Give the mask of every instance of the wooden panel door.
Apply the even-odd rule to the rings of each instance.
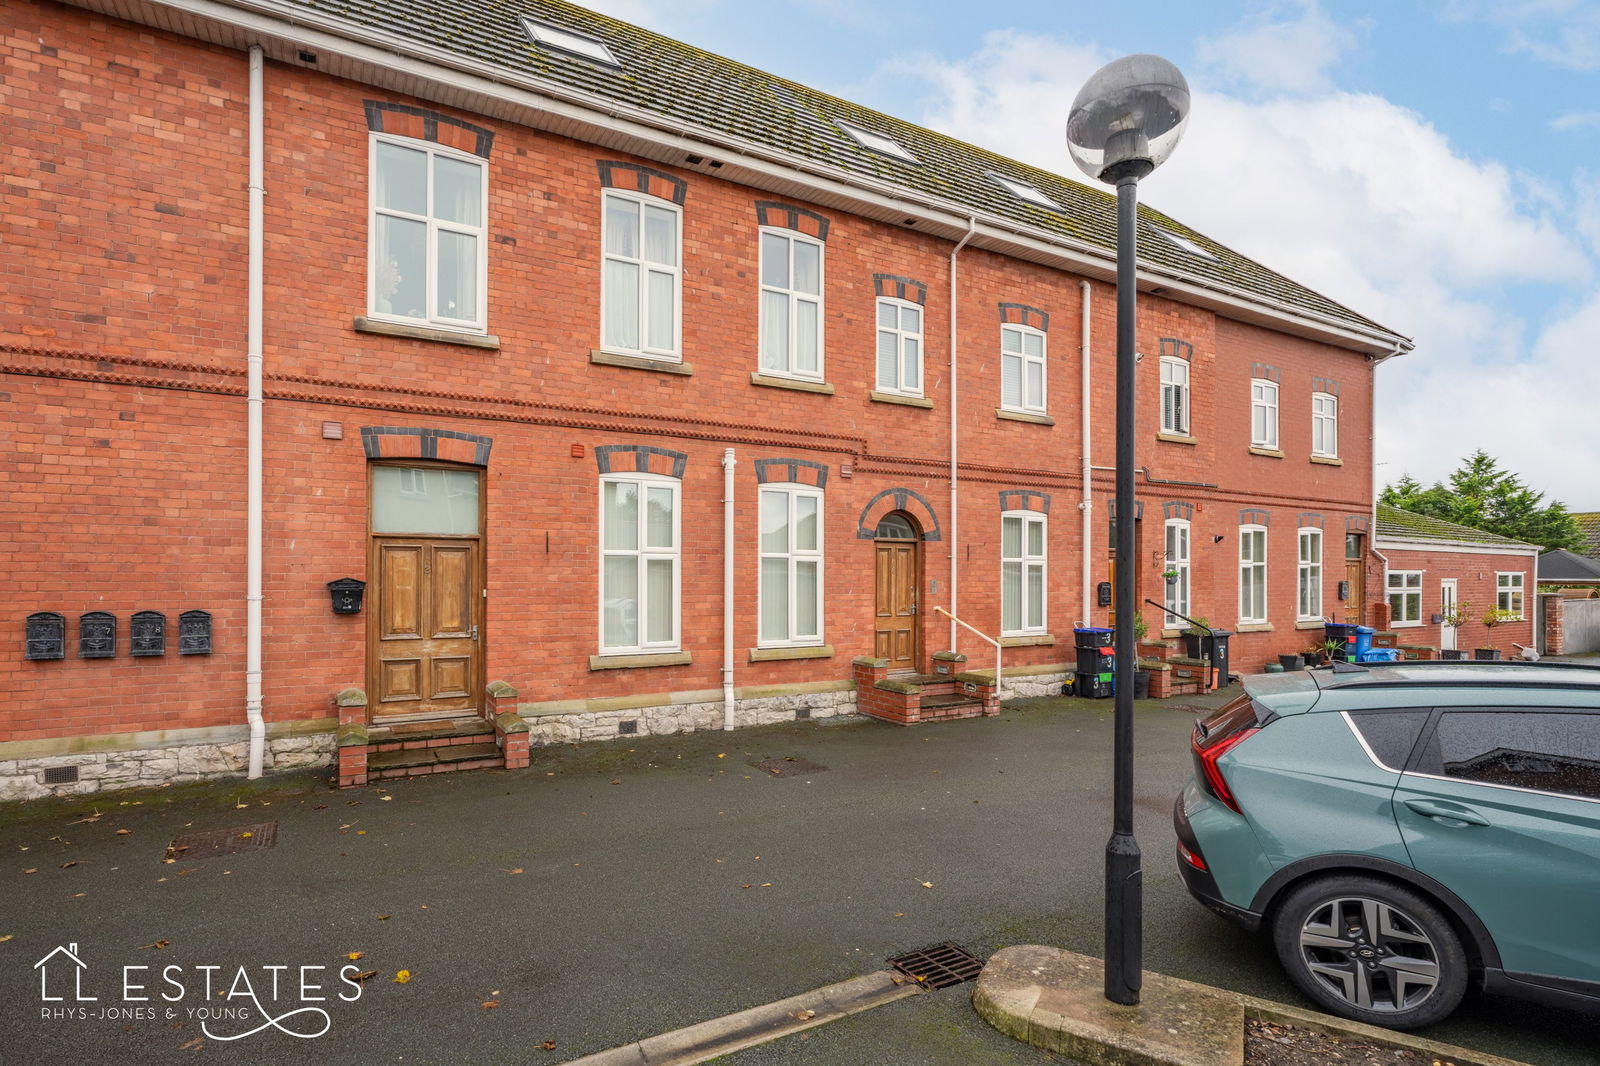
[[[874,657],[888,660],[892,670],[917,670],[920,636],[918,599],[919,571],[919,541],[875,541],[875,628]]]
[[[444,716],[472,713],[479,710],[478,689],[481,661],[477,610],[482,596],[479,561],[480,546],[477,540],[375,537],[377,583],[372,596],[372,713],[375,717],[429,714]]]
[[[1350,590],[1344,606],[1345,624],[1364,624],[1366,591],[1365,586],[1365,539],[1361,534],[1347,533],[1345,538],[1346,548],[1346,581]]]

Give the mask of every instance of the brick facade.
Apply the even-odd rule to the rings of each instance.
[[[1048,506],[1046,635],[1006,649],[1006,666],[1071,668],[1073,624],[1106,624],[1105,609],[1080,610],[1080,560],[1088,552],[1092,583],[1109,579],[1115,300],[1110,284],[1089,280],[1090,352],[1079,351],[1083,278],[973,245],[960,253],[958,352],[960,488],[950,513],[950,241],[884,222],[738,185],[692,167],[645,159],[272,61],[266,64],[264,686],[268,722],[335,722],[334,693],[367,687],[367,615],[332,614],[325,583],[369,574],[368,481],[371,462],[431,457],[484,471],[486,604],[480,683],[505,678],[522,708],[659,694],[664,705],[722,685],[722,454],[735,451],[735,681],[744,690],[850,681],[854,656],[873,654],[873,545],[859,530],[899,500],[922,528],[920,667],[953,642],[930,608],[949,604],[952,551],[959,566],[960,614],[983,631],[999,632],[1001,509]],[[8,72],[0,93],[12,118],[3,198],[8,299],[0,310],[0,398],[9,424],[0,535],[8,561],[0,659],[0,743],[238,725],[243,720],[245,592],[246,55],[53,4],[6,0]],[[1193,611],[1236,629],[1240,510],[1266,516],[1271,625],[1234,638],[1233,669],[1246,673],[1306,642],[1295,630],[1296,528],[1303,512],[1324,516],[1323,602],[1333,611],[1345,519],[1370,514],[1372,364],[1362,355],[1153,294],[1140,294],[1139,350],[1183,349],[1191,357],[1192,443],[1160,440],[1158,359],[1139,364],[1139,594],[1160,600],[1163,504],[1182,501],[1192,514]],[[376,120],[386,135],[427,137],[487,159],[487,336],[401,337],[366,327],[369,133]],[[643,446],[682,455],[681,662],[634,669],[592,669],[598,641],[597,457]],[[599,360],[601,196],[603,186],[637,189],[682,205],[682,364],[642,367]],[[757,492],[776,464],[824,486],[823,656],[756,657]],[[757,381],[759,224],[825,237],[823,390]],[[145,611],[210,610],[216,630],[209,657],[23,660],[23,617],[38,609],[66,614],[70,650],[80,613]],[[925,407],[875,395],[875,302],[880,292],[923,305]],[[1046,330],[1047,419],[999,417],[999,321]],[[1271,365],[1281,384],[1281,456],[1251,451],[1248,391],[1253,364]],[[1340,383],[1339,461],[1310,460],[1312,383]],[[1091,361],[1092,539],[1080,532],[1080,368]],[[954,645],[982,662],[988,646],[959,636]],[[524,759],[527,733],[499,734]]]

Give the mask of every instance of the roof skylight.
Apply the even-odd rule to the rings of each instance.
[[[868,149],[908,163],[918,164],[920,161],[891,137],[843,122],[838,120],[837,125],[857,143]]]
[[[524,16],[521,21],[525,31],[535,44],[565,52],[609,66],[618,68],[622,65],[604,42],[598,38]]]
[[[989,174],[991,179],[1018,198],[1034,205],[1053,210],[1061,210],[1060,206],[1039,190],[1025,182],[998,174]]]
[[[1161,226],[1152,224],[1150,228],[1156,233],[1174,246],[1191,255],[1215,262],[1219,262],[1218,256],[1191,240],[1174,233]]]

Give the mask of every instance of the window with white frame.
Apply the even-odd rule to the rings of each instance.
[[[1008,410],[1042,414],[1045,410],[1045,364],[1046,338],[1043,332],[1026,326],[1008,324],[1001,326],[1001,408]]]
[[[760,368],[765,373],[820,379],[822,375],[822,315],[823,245],[814,239],[786,230],[762,230],[760,237]]]
[[[1315,528],[1301,528],[1298,532],[1297,592],[1297,619],[1303,621],[1322,618],[1322,530]]]
[[[1266,590],[1267,568],[1267,531],[1264,526],[1246,525],[1239,528],[1239,624],[1265,624],[1267,620],[1267,599]]]
[[[1169,628],[1188,624],[1182,616],[1190,614],[1190,522],[1183,519],[1168,519],[1165,524],[1165,560],[1164,575],[1165,583],[1164,604],[1167,611],[1163,626]]]
[[[1515,616],[1511,620],[1522,620],[1523,614],[1524,572],[1497,572],[1497,609]]]
[[[1391,626],[1421,625],[1422,571],[1387,571],[1386,585],[1391,614]]]
[[[1312,454],[1321,457],[1335,458],[1338,454],[1337,423],[1338,398],[1333,393],[1315,392],[1312,397]]]
[[[615,352],[674,361],[681,360],[679,329],[681,294],[681,210],[675,205],[645,195],[607,189],[603,198],[602,348]]]
[[[1004,637],[1046,632],[1045,598],[1047,583],[1046,571],[1047,555],[1046,544],[1047,518],[1042,512],[1015,511],[1002,514],[1002,549],[1001,630]]]
[[[375,318],[480,333],[485,329],[487,167],[483,159],[427,142],[375,135],[370,140],[369,314]]]
[[[923,395],[923,310],[918,305],[892,298],[880,298],[877,302],[877,389],[884,392],[914,396]]]
[[[1257,378],[1251,380],[1251,446],[1269,449],[1277,449],[1279,445],[1278,420],[1278,384],[1266,379]]]
[[[676,650],[679,646],[680,526],[679,500],[680,484],[676,479],[650,474],[604,475],[601,480],[600,542],[601,546],[600,602],[602,653],[622,653]]]
[[[1190,367],[1187,361],[1179,358],[1163,357],[1160,362],[1161,432],[1186,436],[1190,433]]]
[[[764,485],[759,492],[760,535],[759,643],[765,647],[821,644],[823,562],[822,531],[822,492],[805,485]]]

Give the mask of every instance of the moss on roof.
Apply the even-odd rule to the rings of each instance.
[[[1108,192],[1017,161],[560,0],[458,0],[446,5],[427,0],[281,0],[285,5],[341,20],[352,30],[369,29],[504,69],[510,75],[553,84],[654,113],[673,122],[738,137],[785,154],[951,201],[962,209],[1004,219],[1047,239],[1068,238],[1115,253],[1115,198]],[[1154,236],[1140,242],[1141,260],[1213,285],[1400,342],[1401,335],[1275,272],[1163,214],[1140,205],[1141,218],[1192,241],[1216,258],[1205,260]],[[621,63],[621,70],[531,43],[520,22],[524,15],[602,39]],[[834,124],[842,120],[892,137],[921,161],[912,165],[861,147]],[[1020,200],[989,179],[991,171],[1025,181],[1062,206],[1059,212]]]
[[[1536,548],[1537,546],[1478,529],[1380,503],[1377,505],[1376,522],[1377,537],[1383,538],[1517,548]]]

